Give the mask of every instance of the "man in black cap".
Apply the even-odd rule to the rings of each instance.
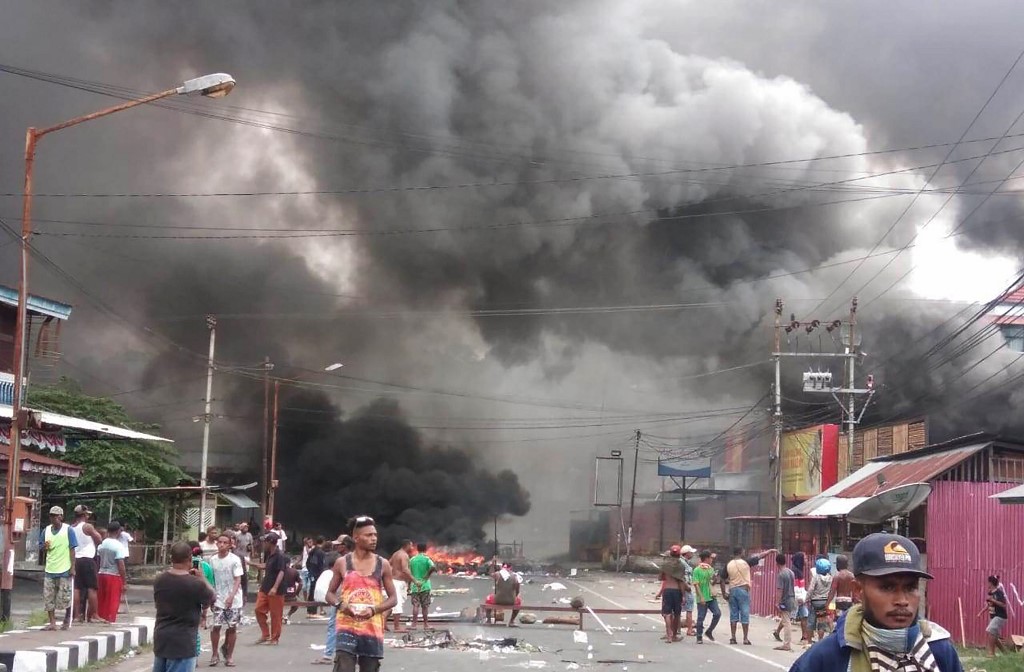
[[[920,603],[919,581],[934,578],[922,569],[919,551],[913,542],[899,535],[878,533],[867,536],[858,543],[853,552],[853,569],[861,596],[861,602],[847,610],[837,623],[833,633],[816,644],[794,663],[790,672],[829,672],[836,670],[855,672],[878,672],[892,670],[904,672],[962,672],[962,667],[948,632],[918,616]]]

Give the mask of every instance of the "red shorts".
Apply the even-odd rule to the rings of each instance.
[[[485,600],[485,604],[492,605],[496,605],[495,599],[494,594],[489,594]],[[498,606],[513,606],[518,607],[522,605],[521,596],[516,595],[513,605],[497,605]]]

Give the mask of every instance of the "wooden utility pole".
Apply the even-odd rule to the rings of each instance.
[[[271,446],[270,479],[270,485],[268,507],[268,514],[274,517],[276,488],[278,487],[277,472],[277,456],[278,434],[279,412],[279,399],[280,381],[275,380],[274,385],[273,408],[273,416]]]
[[[264,394],[263,427],[262,475],[261,484],[262,490],[260,503],[263,515],[267,515],[269,511],[270,475],[269,463],[270,451],[270,428],[270,372],[274,367],[267,355],[264,360]]]

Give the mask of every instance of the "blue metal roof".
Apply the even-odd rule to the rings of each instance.
[[[47,298],[29,294],[27,301],[27,310],[34,313],[53,317],[62,320],[68,319],[73,306]],[[0,285],[0,303],[16,307],[18,303],[18,289]]]

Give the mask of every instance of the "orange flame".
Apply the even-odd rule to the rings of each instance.
[[[454,567],[458,566],[462,567],[471,565],[476,566],[482,565],[485,561],[484,557],[471,550],[463,551],[444,547],[428,546],[426,553],[435,563],[440,564],[447,565],[447,571],[452,573]]]

